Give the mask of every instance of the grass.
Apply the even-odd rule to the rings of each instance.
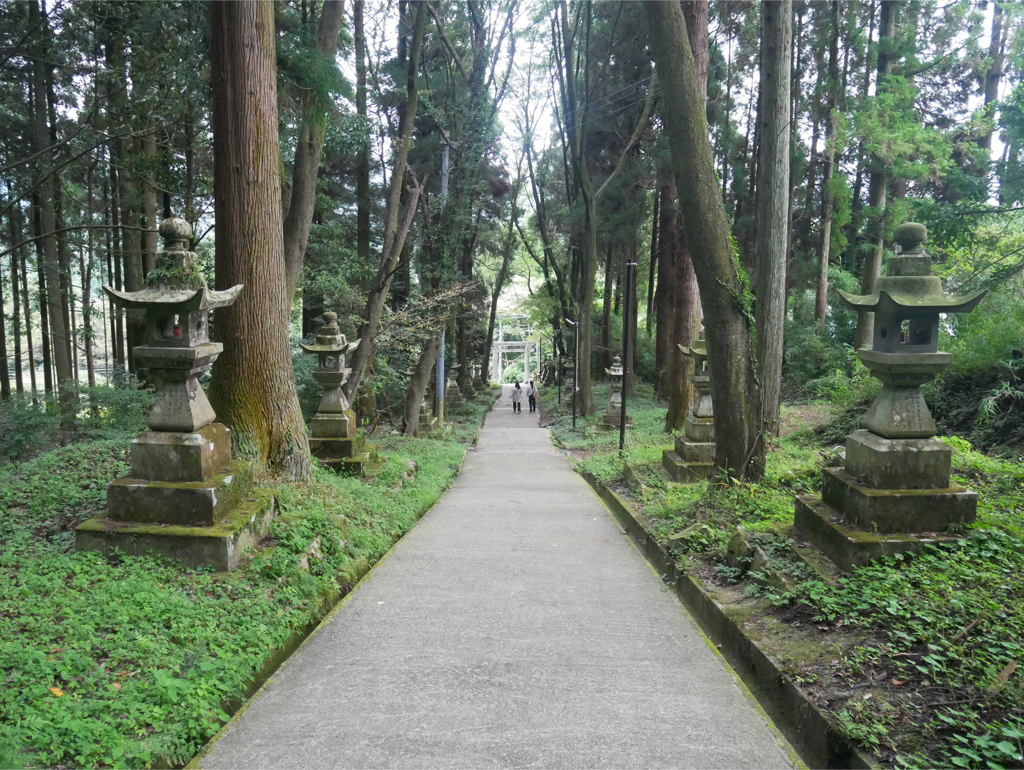
[[[673,485],[661,469],[661,454],[673,444],[663,429],[665,405],[654,400],[651,391],[642,385],[628,407],[634,420],[622,456],[618,451],[618,433],[602,433],[595,426],[597,415],[579,419],[573,432],[570,412],[555,405],[551,388],[541,396],[554,437],[571,452],[579,469],[588,471],[633,499],[663,546],[676,555],[678,565],[714,588],[724,586],[790,631],[807,631],[801,643],[830,653],[829,657],[789,648],[787,668],[846,734],[885,765],[911,767],[1024,768],[1024,690],[1017,664],[1024,663],[1024,480],[1021,462],[985,456],[957,437],[946,439],[954,448],[953,479],[979,493],[978,519],[956,545],[932,548],[914,559],[892,559],[839,576],[818,573],[796,558],[789,544],[795,496],[819,492],[821,471],[846,432],[858,426],[862,405],[839,411],[827,426],[802,426],[772,445],[762,483]],[[725,562],[726,547],[740,527],[756,536],[769,561],[764,573],[746,574]],[[800,419],[802,409],[784,409],[783,420]],[[599,406],[608,403],[606,387],[595,389]],[[786,581],[771,585],[765,577],[781,573]],[[626,483],[625,463],[630,464],[632,483]],[[801,666],[800,653],[815,666]]]
[[[242,699],[265,661],[292,635],[320,617],[327,599],[341,596],[433,505],[453,479],[492,399],[485,393],[450,416],[454,425],[448,434],[416,439],[375,435],[383,461],[366,480],[342,477],[317,467],[310,483],[280,488],[282,514],[268,537],[240,570],[229,574],[187,569],[165,558],[124,556],[112,561],[73,549],[73,527],[104,508],[106,483],[127,471],[128,434],[49,451],[0,472],[0,743],[0,767],[120,766],[184,765],[228,717],[224,705]]]

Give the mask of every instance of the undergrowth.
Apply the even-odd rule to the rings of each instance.
[[[106,483],[127,472],[127,438],[83,442],[46,452],[0,473],[0,767],[113,766],[184,765],[228,717],[225,706],[242,698],[265,661],[290,635],[316,621],[332,599],[342,595],[436,501],[453,478],[491,400],[489,394],[475,399],[454,415],[452,432],[419,439],[375,435],[383,461],[366,480],[338,476],[317,466],[310,483],[279,488],[282,515],[258,549],[238,571],[229,574],[187,569],[165,558],[120,556],[113,560],[73,550],[73,528],[104,509]]]

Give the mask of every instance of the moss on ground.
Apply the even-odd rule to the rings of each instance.
[[[339,476],[317,466],[310,483],[279,487],[283,516],[239,570],[229,574],[187,569],[161,558],[124,556],[113,561],[73,550],[74,526],[104,510],[106,484],[127,472],[129,432],[113,439],[80,443],[45,453],[0,472],[0,714],[0,767],[116,766],[142,767],[154,764],[184,764],[227,719],[223,704],[239,701],[274,650],[325,611],[324,598],[341,596],[434,504],[453,479],[494,397],[486,392],[451,414],[452,428],[421,439],[375,434],[381,461],[365,480]]]

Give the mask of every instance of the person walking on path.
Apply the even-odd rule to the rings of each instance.
[[[523,393],[519,382],[515,382],[514,387],[511,392],[512,407],[514,413],[521,413],[521,404]]]
[[[533,380],[531,380],[526,391],[527,393],[529,404],[529,412],[535,412],[537,407],[536,400],[539,392]]]

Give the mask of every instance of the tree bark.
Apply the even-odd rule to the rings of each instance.
[[[368,136],[358,152],[356,193],[357,205],[357,256],[360,265],[370,266],[370,141]],[[366,43],[364,27],[364,18],[365,0],[354,0],[354,18],[356,73],[356,102],[357,114],[362,120],[367,120],[366,62]]]
[[[655,341],[655,381],[658,398],[667,399],[669,394],[669,376],[668,372],[669,352],[673,330],[674,265],[679,245],[679,234],[677,230],[676,195],[676,184],[670,167],[659,166],[659,177],[666,175],[659,187],[660,208],[657,285],[655,296],[656,318]]]
[[[40,239],[43,262],[41,272],[45,276],[47,315],[56,376],[56,384],[61,404],[61,427],[65,430],[74,429],[75,399],[67,334],[61,302],[61,286],[55,230],[56,222],[54,207],[55,181],[52,176],[40,185],[38,190],[39,214],[37,235]],[[33,116],[36,147],[40,153],[40,169],[48,173],[52,167],[52,158],[50,134],[47,118],[47,75],[45,62],[50,60],[44,50],[37,51],[32,63],[33,81]],[[44,47],[50,35],[48,22],[41,12],[37,0],[31,0],[29,8],[31,22],[43,28]]]
[[[645,3],[650,41],[658,72],[664,105],[664,130],[668,134],[677,186],[682,192],[680,202],[690,248],[699,258],[694,262],[706,323],[714,399],[719,406],[715,415],[717,445],[715,464],[736,476],[757,479],[763,475],[764,448],[760,438],[760,395],[755,369],[749,311],[750,299],[733,251],[729,227],[718,186],[699,81],[682,10],[675,0]]]
[[[27,249],[22,247],[20,257],[20,267],[22,286],[22,299],[23,315],[25,320],[26,342],[26,356],[30,379],[30,385],[33,395],[37,392],[36,365],[32,334],[32,319],[28,286],[27,267]],[[17,211],[20,225],[20,207]]]
[[[649,339],[651,337],[654,308],[654,293],[656,282],[656,275],[658,260],[658,253],[660,193],[656,190],[653,199],[653,209],[651,223],[650,252],[649,259],[648,290],[646,313],[646,332]]]
[[[689,346],[699,333],[702,315],[701,302],[684,221],[678,228],[680,237],[674,264],[673,316],[671,338],[668,348],[668,408],[666,416],[666,430],[670,432],[682,429],[692,404],[692,387],[690,381],[693,368],[693,359],[682,355],[679,345]],[[706,97],[709,66],[708,19],[709,9],[707,0],[691,0],[682,5],[690,45],[695,57],[697,82],[702,106]]]
[[[887,162],[875,156],[872,160],[872,169],[869,182],[868,205],[871,209],[870,234],[870,249],[865,259],[861,280],[861,294],[872,294],[881,271],[884,244],[885,216],[889,175]],[[886,81],[892,69],[893,53],[890,49],[894,38],[899,0],[882,0],[880,17],[876,93],[886,90]],[[870,346],[873,338],[874,313],[863,312],[859,314],[853,346],[855,350]]]
[[[327,124],[328,105],[318,103],[315,95],[311,90],[302,95],[300,106],[301,118],[294,159],[290,203],[283,227],[288,303],[290,308],[300,278],[311,226],[315,203],[317,177]],[[333,62],[337,49],[337,43],[343,19],[343,0],[323,0],[314,45],[316,54]],[[365,74],[363,97],[365,102]]]
[[[992,105],[997,101],[1000,82],[1002,75],[1005,39],[1003,35],[1003,9],[1000,2],[994,1],[989,50],[988,54],[990,64],[984,79],[984,104],[986,116],[991,122],[982,135],[978,144],[988,150],[991,150],[991,142],[995,124],[995,109]]]
[[[403,433],[408,436],[419,436],[419,414],[440,347],[441,335],[436,333],[430,337],[419,355],[411,377],[406,389],[406,396],[404,404],[404,418]],[[443,400],[443,393],[438,397]]]
[[[361,341],[352,358],[350,378],[344,387],[345,396],[351,400],[357,391],[373,353],[373,337],[379,324],[384,304],[410,227],[416,212],[420,193],[420,187],[412,188],[400,222],[399,217],[399,203],[406,172],[411,135],[418,102],[418,76],[421,47],[428,3],[418,3],[411,45],[407,75],[407,100],[399,125],[399,133],[394,146],[394,159],[385,216],[383,248],[379,267],[370,288],[364,313],[365,322],[361,328]]]
[[[825,157],[822,184],[822,195],[821,240],[818,257],[814,316],[817,323],[824,329],[827,311],[828,273],[831,245],[831,232],[834,213],[834,202],[832,197],[831,182],[834,172],[835,147],[833,143],[834,123],[832,112],[836,106],[839,87],[838,50],[840,13],[839,0],[833,0],[831,10],[831,23],[832,31],[829,54],[827,93],[825,109]]]
[[[3,283],[2,276],[0,276],[0,399],[7,400],[11,399],[10,374],[8,360],[8,350],[5,317],[3,310],[5,306],[5,300],[3,292]],[[17,279],[12,278],[12,281]]]
[[[606,253],[604,263],[605,274],[604,281],[604,291],[602,311],[601,346],[601,372],[611,366],[611,334],[612,298],[614,293],[613,248],[612,238],[609,238],[606,245]]]
[[[217,289],[243,284],[244,288],[234,306],[217,310],[216,331],[226,348],[214,365],[209,396],[221,419],[232,427],[233,444],[244,454],[266,463],[286,479],[308,479],[311,465],[309,447],[298,401],[288,339],[290,309],[285,270],[282,216],[273,4],[248,0],[241,2],[214,2],[210,4],[214,188],[217,233],[215,259]]]
[[[780,0],[761,4],[763,22],[759,121],[761,140],[758,183],[759,193],[757,213],[757,262],[756,305],[757,353],[761,400],[761,424],[773,436],[778,436],[786,297],[785,285],[788,250],[788,216],[790,148],[789,144],[792,22],[792,0]]]
[[[12,297],[12,314],[14,349],[15,383],[16,393],[24,393],[23,364],[21,341],[21,313],[19,275],[19,248],[12,251],[9,256]],[[21,236],[19,224],[21,213],[17,200],[9,212],[9,231],[12,245],[21,243]]]

